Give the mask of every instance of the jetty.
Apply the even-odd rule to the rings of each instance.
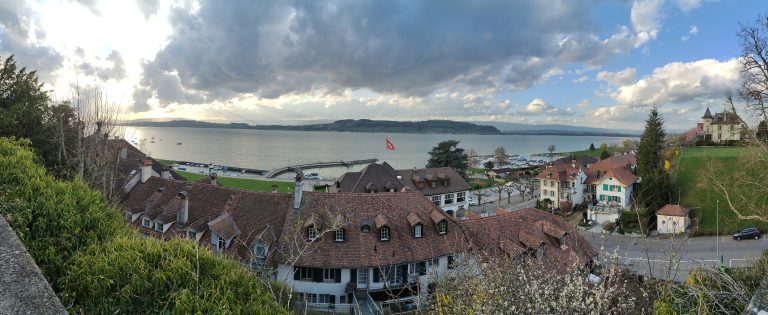
[[[344,166],[342,167],[350,167],[355,165],[375,163],[379,160],[373,157],[372,159],[368,159],[345,161],[316,162],[276,168],[269,171],[265,176],[267,178],[273,178],[282,174],[290,172],[295,172],[299,170],[308,169],[313,169]]]

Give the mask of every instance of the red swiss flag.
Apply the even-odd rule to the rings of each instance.
[[[394,151],[395,150],[395,146],[392,143],[387,137],[386,139],[386,143],[385,141],[386,149],[390,151]]]

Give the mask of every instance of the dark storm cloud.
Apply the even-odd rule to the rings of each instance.
[[[38,70],[38,75],[43,82],[52,82],[53,77],[52,72],[60,68],[64,59],[59,53],[47,46],[41,46],[29,40],[31,30],[31,22],[33,18],[33,12],[23,1],[15,0],[0,1],[0,54],[4,58],[14,54],[18,66],[25,67],[30,70]],[[37,30],[35,35],[39,38],[45,36],[44,32]]]
[[[201,1],[199,10],[194,13],[178,8],[172,11],[170,21],[174,31],[168,43],[151,62],[145,64],[141,87],[151,92],[163,103],[227,99],[242,93],[251,93],[267,98],[275,98],[288,93],[320,90],[331,92],[351,88],[365,88],[381,93],[416,96],[423,96],[446,84],[455,84],[471,87],[502,87],[510,89],[524,89],[544,79],[548,72],[567,63],[599,64],[611,54],[629,49],[633,44],[631,35],[603,40],[591,35],[597,30],[591,19],[589,0],[538,1],[530,0],[474,2],[462,1],[329,1],[263,2],[249,1]]]

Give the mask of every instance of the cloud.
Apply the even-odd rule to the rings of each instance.
[[[616,85],[625,85],[635,81],[636,74],[637,68],[629,67],[617,72],[612,72],[602,71],[597,74],[596,79],[600,81],[605,81],[611,84]]]
[[[684,12],[687,12],[697,8],[701,6],[701,0],[672,0],[672,2]]]
[[[580,109],[584,109],[588,107],[591,103],[591,101],[587,99],[585,99],[581,101],[576,105],[576,108]]]
[[[152,15],[156,14],[159,10],[159,0],[135,0],[136,5],[145,17],[145,19],[149,19]]]
[[[681,38],[681,40],[685,42],[693,36],[697,35],[699,31],[698,27],[696,25],[692,25],[689,30],[688,35],[683,35]]]
[[[524,110],[518,113],[520,115],[547,115],[558,114],[562,111],[560,109],[550,104],[539,98],[535,98],[528,104]]]
[[[381,94],[422,97],[442,88],[522,90],[560,74],[564,65],[578,63],[594,66],[601,65],[614,56],[637,46],[641,39],[623,27],[607,38],[596,37],[597,23],[591,20],[588,0],[544,2],[538,0],[485,2],[481,4],[458,1],[450,3],[426,3],[363,1],[297,2],[217,1],[203,0],[195,10],[177,6],[170,11],[170,22],[173,33],[154,59],[145,64],[141,87],[150,91],[160,105],[185,102],[193,95],[206,101],[225,100],[241,94],[250,94],[266,99],[311,92],[340,93],[346,90],[366,89]],[[161,91],[170,86],[173,92]]]
[[[125,63],[124,62],[122,56],[119,51],[113,50],[110,55],[105,59],[113,64],[111,68],[105,68],[99,69],[96,73],[99,78],[105,81],[111,79],[120,80],[126,77]]]
[[[59,53],[50,47],[41,44],[40,42],[45,36],[45,32],[37,28],[38,23],[38,17],[26,3],[19,1],[0,1],[0,55],[7,57],[13,53],[18,65],[29,69],[38,71],[38,76],[45,82],[52,82],[54,78],[52,73],[61,67],[64,58]]]
[[[639,45],[657,37],[658,32],[660,28],[661,13],[660,11],[663,0],[635,0],[633,3],[630,16],[633,28],[637,33],[640,40],[638,44]]]
[[[589,77],[587,76],[583,76],[576,79],[572,80],[573,83],[578,84],[583,83],[589,80]]]
[[[683,103],[698,101],[706,99],[719,98],[736,87],[739,81],[739,60],[734,58],[726,61],[708,59],[685,63],[681,62],[674,62],[655,69],[652,73],[633,83],[621,85],[610,94],[620,105],[645,106],[656,104]]]

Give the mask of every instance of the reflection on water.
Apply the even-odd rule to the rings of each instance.
[[[428,158],[428,152],[440,141],[451,139],[459,140],[464,149],[474,149],[481,154],[491,154],[496,147],[504,147],[507,153],[526,155],[545,152],[548,145],[555,144],[557,151],[571,151],[587,149],[592,142],[597,147],[601,143],[617,143],[625,138],[612,137],[529,135],[461,135],[439,134],[413,134],[291,131],[191,128],[128,127],[124,130],[126,139],[140,143],[139,147],[155,158],[190,161],[268,170],[283,166],[323,161],[353,160],[375,158],[389,163],[397,169],[424,167]],[[349,168],[339,167],[307,171],[318,171],[322,176],[336,177],[348,171],[360,170],[364,165]],[[384,144],[388,137],[396,147],[395,151],[387,151]]]

